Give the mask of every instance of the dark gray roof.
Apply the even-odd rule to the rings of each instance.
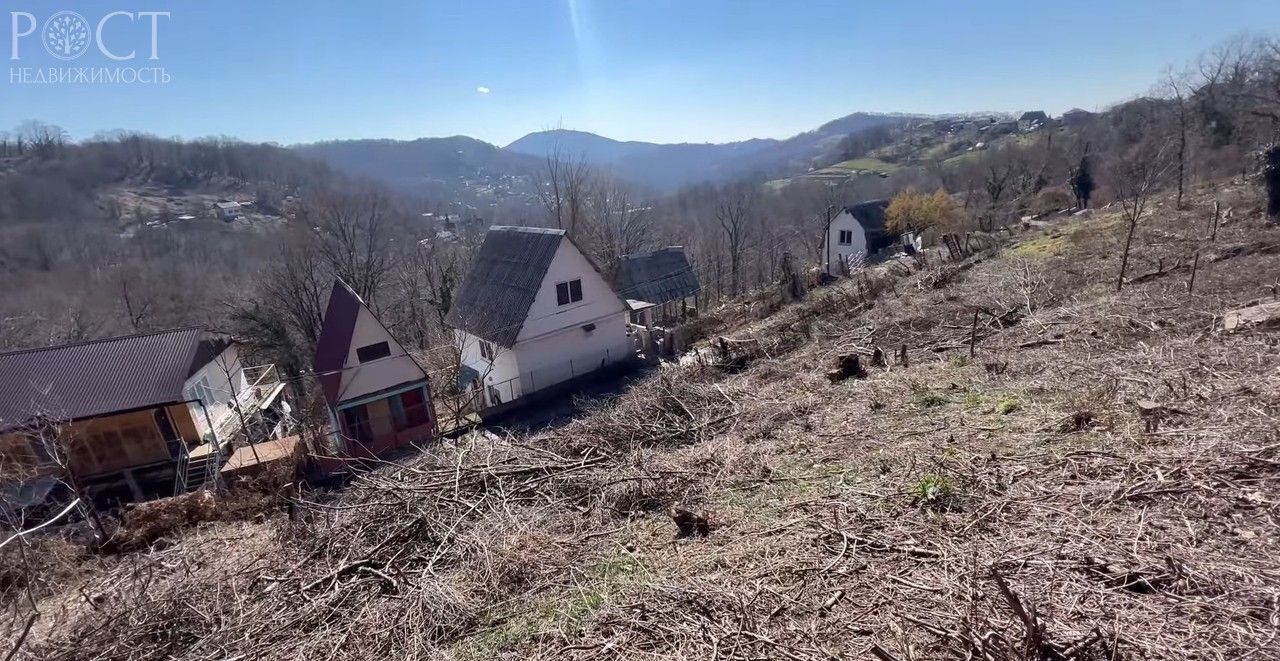
[[[886,229],[886,211],[889,204],[889,200],[882,199],[865,202],[844,208],[846,212],[852,215],[866,233],[867,249],[869,253],[874,253],[894,243],[896,236]]]
[[[650,252],[626,255],[621,258],[615,284],[618,294],[624,298],[641,300],[652,303],[661,303],[682,299],[695,294],[700,290],[698,279],[690,265],[683,247],[673,246]]]
[[[446,320],[449,325],[504,347],[510,347],[514,345],[544,277],[565,234],[564,230],[539,228],[496,226],[489,229],[465,279],[458,290]]]
[[[183,387],[188,378],[219,355],[232,342],[231,337],[196,327],[192,327],[57,346],[0,353],[0,430],[19,427],[39,418],[66,421],[184,401]]]
[[[1026,111],[1019,117],[1019,121],[1044,121],[1049,119],[1044,111]]]

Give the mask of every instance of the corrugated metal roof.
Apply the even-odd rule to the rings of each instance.
[[[231,337],[196,327],[191,327],[50,347],[29,349],[0,353],[0,430],[19,427],[41,417],[56,420],[72,420],[186,400],[183,389],[186,379],[215,358],[232,342]]]
[[[619,271],[616,284],[619,294],[629,299],[636,299],[657,304],[682,299],[695,294],[700,290],[698,279],[690,265],[683,247],[673,246],[650,252],[623,256],[619,263]]]
[[[539,228],[496,226],[490,228],[479,250],[446,318],[447,324],[504,347],[510,347],[514,345],[545,275],[565,234],[563,230]]]

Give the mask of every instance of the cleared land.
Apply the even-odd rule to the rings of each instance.
[[[1280,659],[1280,438],[1280,363],[1274,330],[1221,331],[1226,310],[1275,294],[1280,267],[1280,230],[1263,224],[1253,195],[1226,185],[1200,190],[1184,212],[1162,202],[1139,227],[1131,283],[1117,295],[1114,282],[1124,227],[1104,212],[1088,219],[1069,218],[1004,250],[912,272],[893,266],[821,291],[755,322],[766,303],[745,304],[720,314],[744,320],[733,335],[743,351],[719,364],[669,367],[580,419],[530,438],[471,438],[431,449],[406,465],[385,465],[335,494],[311,494],[289,519],[207,524],[154,551],[90,561],[31,587],[41,614],[22,654],[34,659],[399,659],[664,658]],[[868,375],[831,384],[823,375],[839,354],[861,353]],[[672,507],[708,516],[711,534],[676,539]],[[30,611],[21,590],[13,590],[8,639],[15,640]],[[1214,243],[1205,238],[1214,198],[1234,209]],[[1187,292],[1192,254],[1201,251],[1194,292]],[[877,346],[892,357],[886,366],[871,366]]]

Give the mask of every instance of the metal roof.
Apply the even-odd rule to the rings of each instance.
[[[219,355],[233,340],[228,336],[197,327],[190,327],[49,347],[20,350],[0,353],[0,430],[19,427],[41,418],[66,421],[184,401],[183,387],[188,378]]]
[[[454,302],[446,318],[449,325],[504,347],[513,347],[545,275],[565,234],[564,230],[541,228],[494,226],[489,229],[466,277],[456,294]]]
[[[317,344],[314,359],[314,367],[326,399],[331,406],[336,404],[342,380],[342,371],[346,366],[352,337],[360,310],[365,305],[358,295],[340,279],[335,279],[328,302]]]
[[[681,299],[694,295],[701,289],[699,283],[682,246],[673,246],[651,252],[626,255],[620,259],[616,286],[620,295],[628,298],[658,304]]]

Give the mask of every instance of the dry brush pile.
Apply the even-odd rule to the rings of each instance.
[[[600,403],[578,420],[528,438],[476,437],[429,449],[408,463],[381,467],[334,494],[312,494],[294,506],[294,519],[205,526],[163,550],[134,554],[50,599],[23,653],[39,659],[632,658],[813,659],[1280,659],[1280,405],[1280,357],[1273,331],[1221,332],[1221,315],[1229,307],[1275,293],[1280,232],[1243,212],[1209,246],[1202,237],[1204,211],[1218,191],[1206,190],[1187,212],[1162,207],[1142,229],[1131,285],[1113,294],[1118,227],[1104,214],[1055,226],[1006,251],[883,281],[846,282],[735,334],[754,348],[734,361],[663,368],[614,401]],[[867,356],[864,373],[832,384],[823,374],[841,355]],[[1191,294],[1179,257],[1200,249],[1202,269]],[[670,515],[704,517],[710,528],[679,536]]]

